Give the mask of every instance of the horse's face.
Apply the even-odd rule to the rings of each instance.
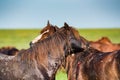
[[[69,27],[69,25],[65,23],[64,26],[65,29],[67,30],[66,33],[68,37],[68,43],[72,51],[70,51],[74,53],[83,51],[84,49],[88,47],[88,43],[87,40],[86,40],[82,37],[80,36],[78,31],[71,27]]]
[[[54,33],[59,29],[57,26],[54,26],[48,23],[46,27],[41,30],[40,34],[42,35],[40,39],[37,40],[40,41],[50,36]]]
[[[47,26],[41,30],[40,35],[35,38],[35,39],[30,42],[30,46],[33,45],[33,44],[38,42],[44,39],[45,39],[50,36],[54,33],[59,29],[57,26],[52,26],[54,25],[49,24],[49,21],[47,25]]]

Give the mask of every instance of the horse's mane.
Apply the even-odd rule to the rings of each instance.
[[[61,50],[63,50],[63,47],[62,47],[64,43],[65,40],[67,40],[67,34],[64,27],[63,27],[61,28],[51,36],[49,36],[49,37],[45,39],[40,41],[40,42],[33,44],[35,45],[26,50],[22,51],[19,52],[20,56],[21,54],[21,59],[24,60],[28,60],[26,61],[30,60],[30,61],[34,59],[36,59],[38,62],[43,61],[44,62],[45,61],[49,61],[47,60],[49,55],[53,57],[54,58],[59,57],[64,55],[59,53],[65,53]]]

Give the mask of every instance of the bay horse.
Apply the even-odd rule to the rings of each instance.
[[[59,30],[49,37],[37,43],[36,43],[31,47],[25,50],[19,51],[19,53],[11,58],[8,58],[9,56],[2,54],[0,54],[0,80],[34,80],[52,80],[53,75],[54,75],[61,64],[65,58],[67,56],[74,52],[76,52],[75,53],[83,50],[84,49],[80,47],[84,46],[80,43],[80,37],[78,31],[71,27],[65,23],[63,27],[59,29]]]
[[[51,24],[50,23],[48,19],[47,25],[40,31],[40,35],[38,36],[30,42],[30,46],[33,46],[34,44],[43,40],[54,34],[59,28],[55,25],[55,26]],[[55,78],[56,72],[53,77],[53,80],[55,80]]]
[[[118,50],[111,52],[102,52],[97,50],[93,48],[88,48],[88,49],[80,53],[75,55],[75,59],[76,58],[73,62],[75,63],[72,66],[72,70],[73,74],[72,72],[73,75],[70,80],[120,80],[120,50]]]
[[[112,52],[103,52],[96,49],[93,49],[95,48],[88,46],[90,47],[88,47],[82,52],[77,53],[74,55],[69,55],[67,59],[66,57],[67,62],[66,60],[65,67],[67,72],[68,78],[68,80],[120,80],[120,72],[119,74],[120,70],[120,49],[118,50],[116,50]],[[85,39],[83,39],[87,41],[82,41],[84,42],[88,42],[88,43],[90,42]]]
[[[120,50],[116,50],[111,52],[103,52],[93,48],[89,46],[88,47],[87,46],[85,50],[84,48],[84,51],[77,53],[73,55],[69,55],[66,59],[67,60],[65,64],[66,72],[67,70],[68,80],[120,80]],[[83,40],[86,40],[82,42],[88,42],[88,43],[90,42],[85,39]]]
[[[38,36],[30,42],[30,46],[33,46],[34,44],[43,40],[54,34],[59,28],[55,25],[55,26],[51,24],[50,23],[48,19],[47,25],[40,31],[40,35]],[[56,73],[54,73],[54,75],[52,79],[53,80],[55,80],[55,77]]]

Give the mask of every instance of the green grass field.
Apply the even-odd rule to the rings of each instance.
[[[29,42],[35,38],[39,34],[40,30],[34,30],[30,29],[32,30],[0,30],[0,47],[7,46],[13,46],[19,49],[25,48],[24,49],[30,48],[29,47]],[[105,36],[109,37],[112,42],[115,43],[120,43],[120,29],[79,29],[79,31],[80,35],[81,35],[88,40],[92,40],[94,41],[99,39],[103,36]],[[64,71],[58,71],[57,76],[56,75],[57,80],[67,80],[67,76]]]

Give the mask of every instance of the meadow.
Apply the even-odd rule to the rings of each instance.
[[[22,48],[26,49],[29,48],[29,42],[35,38],[35,37],[39,35],[40,30],[38,29],[24,29],[26,30],[21,29],[15,30],[17,29],[12,29],[8,30],[6,29],[2,30],[1,28],[0,33],[0,48],[4,46],[11,46],[15,47],[19,49],[24,49]],[[82,36],[88,40],[93,41],[95,41],[99,39],[103,36],[107,36],[113,43],[120,43],[120,29],[78,29],[79,32],[81,36]],[[67,80],[67,75],[66,75],[64,70],[60,71],[59,70],[56,77],[57,79],[55,80]]]

